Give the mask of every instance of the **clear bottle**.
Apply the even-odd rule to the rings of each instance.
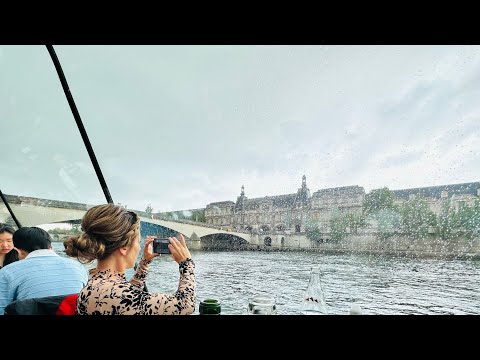
[[[301,309],[301,313],[305,315],[327,315],[327,313],[323,290],[321,285],[320,276],[320,269],[317,267],[312,267],[311,269],[309,283],[304,295],[304,297]]]
[[[276,307],[276,303],[275,298],[266,294],[258,294],[254,296],[249,300],[248,313],[254,315],[254,314],[263,315],[273,315],[277,313]]]
[[[349,314],[352,315],[362,315],[362,311],[361,307],[357,304],[352,304]]]

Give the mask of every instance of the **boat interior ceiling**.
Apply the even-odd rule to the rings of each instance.
[[[62,68],[66,83],[62,81],[46,46],[1,46],[0,56],[2,85],[0,91],[8,89],[8,94],[2,94],[3,101],[0,111],[1,118],[10,120],[2,123],[2,133],[11,135],[4,137],[4,148],[1,156],[6,168],[0,172],[0,190],[2,194],[0,202],[0,222],[16,225],[27,226],[64,222],[78,223],[88,208],[108,201],[80,130],[84,131],[94,151],[94,155],[101,170],[108,173],[107,179],[115,178],[116,171],[129,171],[120,151],[113,156],[99,146],[113,138],[112,144],[126,144],[126,139],[115,133],[114,114],[93,113],[87,88],[97,85],[86,80],[82,67],[90,62],[88,54],[68,46],[55,46],[55,51]],[[122,184],[106,191],[112,191],[118,196],[115,203],[122,204]],[[106,64],[99,60],[92,67],[97,70],[89,75],[91,81]],[[106,93],[104,110],[114,112],[114,108],[106,109],[113,100]],[[70,91],[74,104],[69,103],[63,87],[65,83]],[[91,123],[104,121],[96,132]],[[74,109],[78,112],[81,124],[76,121]],[[149,217],[142,217],[142,221],[150,221]]]

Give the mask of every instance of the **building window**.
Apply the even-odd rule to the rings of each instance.
[[[295,225],[295,232],[298,233],[300,232],[300,225]]]

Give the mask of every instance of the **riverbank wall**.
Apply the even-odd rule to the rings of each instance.
[[[187,239],[187,245],[191,251],[228,250],[255,251],[302,251],[338,254],[364,254],[398,256],[413,258],[470,259],[480,259],[480,236],[470,239],[462,237],[446,240],[430,235],[425,239],[413,239],[402,235],[393,236],[387,239],[380,239],[373,234],[351,235],[337,242],[330,240],[309,240],[305,234],[276,234],[260,235],[251,235],[251,242],[238,245],[224,244],[218,239],[213,247],[211,241],[207,247],[200,239]],[[57,236],[52,240],[62,242],[69,236],[61,234]]]
[[[255,251],[301,251],[331,253],[389,255],[416,258],[480,259],[480,237],[470,239],[463,237],[446,240],[430,235],[425,239],[413,239],[406,236],[393,236],[387,239],[380,239],[373,234],[357,235],[351,235],[337,242],[329,240],[324,241],[310,240],[303,234],[252,235],[250,243],[234,247],[238,250]],[[202,247],[201,241],[191,242],[190,245],[193,250],[220,250],[225,249],[219,244],[214,247]]]

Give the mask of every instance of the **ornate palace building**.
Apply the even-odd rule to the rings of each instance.
[[[302,184],[296,193],[274,196],[268,196],[250,199],[245,196],[244,186],[242,185],[240,194],[237,198],[236,202],[230,201],[217,202],[208,204],[205,210],[205,218],[207,223],[221,227],[242,230],[258,230],[264,232],[274,232],[289,229],[293,232],[304,232],[307,221],[311,219],[317,221],[327,231],[330,218],[335,214],[361,213],[365,191],[363,187],[351,186],[325,189],[319,190],[311,194],[306,182],[305,174],[302,178]]]
[[[357,186],[351,186],[321,189],[312,194],[306,184],[306,178],[304,174],[301,186],[296,193],[258,198],[249,199],[245,194],[244,186],[242,185],[240,194],[235,202],[231,201],[214,202],[207,205],[205,209],[205,219],[208,224],[231,230],[250,230],[268,233],[280,232],[288,230],[292,233],[304,233],[307,222],[311,220],[319,223],[322,230],[328,233],[329,221],[333,216],[349,214],[361,214],[365,191],[363,187]],[[468,183],[399,190],[393,190],[397,205],[415,196],[421,196],[426,199],[432,211],[439,215],[441,207],[441,199],[449,198],[457,209],[463,203],[471,205],[480,195],[480,182]]]

